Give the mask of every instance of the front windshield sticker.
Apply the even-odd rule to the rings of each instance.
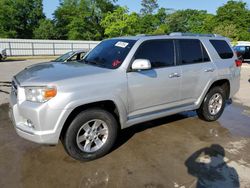
[[[126,48],[126,46],[130,43],[120,41],[116,43],[115,46],[117,47]]]

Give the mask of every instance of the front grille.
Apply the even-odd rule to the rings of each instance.
[[[11,89],[14,95],[17,96],[17,85],[15,81],[13,79],[12,81],[12,85]]]

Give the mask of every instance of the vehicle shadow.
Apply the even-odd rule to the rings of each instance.
[[[185,165],[187,168],[189,174],[197,178],[197,181],[196,188],[215,187],[238,188],[240,187],[239,177],[237,171],[233,168],[228,166],[226,162],[224,160],[225,155],[225,151],[223,147],[217,144],[213,144],[209,147],[205,148],[203,148],[195,152],[185,161]]]
[[[113,149],[114,150],[118,149],[118,148],[124,144],[130,139],[137,133],[145,131],[145,130],[160,126],[164,124],[166,124],[180,120],[187,119],[185,118],[193,117],[197,115],[196,111],[188,111],[186,112],[185,112],[169,116],[146,122],[134,125],[128,128],[121,130],[120,130],[117,142]],[[228,99],[226,102],[226,106],[230,106],[233,102],[232,99]]]
[[[189,117],[197,116],[195,111],[189,111],[191,112],[187,112],[173,115],[158,119],[150,121],[143,123],[137,124],[125,129],[121,130],[120,130],[118,138],[115,145],[112,150],[114,151],[120,147],[133,137],[136,133],[142,132],[148,129],[150,129],[156,127],[176,121],[188,118]]]

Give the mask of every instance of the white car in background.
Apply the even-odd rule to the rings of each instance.
[[[7,57],[6,49],[1,49],[0,47],[0,61],[6,59]]]

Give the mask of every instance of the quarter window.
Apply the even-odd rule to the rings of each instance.
[[[174,41],[172,40],[150,40],[152,41],[147,41],[142,44],[139,48],[135,55],[135,59],[148,59],[151,63],[152,67],[155,68],[165,67],[172,66],[175,64],[174,47]]]
[[[231,48],[226,41],[222,40],[210,40],[211,43],[219,55],[222,59],[229,59],[233,57],[234,55]]]

